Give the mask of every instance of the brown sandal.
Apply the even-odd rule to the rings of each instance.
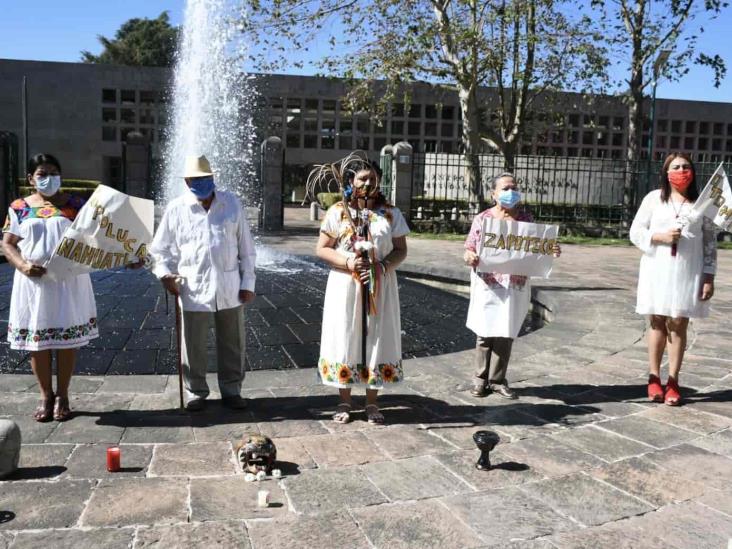
[[[72,411],[70,410],[68,397],[57,396],[53,412],[53,416],[54,420],[62,422],[70,419],[72,415]]]
[[[39,405],[35,410],[33,414],[34,419],[38,422],[46,422],[50,421],[53,417],[54,413],[54,407],[55,395],[51,394],[49,398],[42,398]]]

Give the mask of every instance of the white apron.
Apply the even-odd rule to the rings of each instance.
[[[471,273],[471,294],[466,326],[479,337],[495,337],[516,338],[529,310],[531,290],[528,278],[513,275],[494,273],[476,273],[474,269]]]

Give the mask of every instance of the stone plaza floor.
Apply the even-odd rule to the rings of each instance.
[[[635,249],[567,246],[550,279],[535,283],[536,308],[550,321],[516,340],[508,377],[521,398],[512,402],[493,395],[478,400],[470,395],[473,340],[464,328],[465,297],[450,292],[450,280],[465,281],[460,242],[409,240],[410,256],[401,269],[405,341],[405,382],[381,396],[387,426],[370,426],[359,409],[352,424],[338,425],[329,420],[338,399],[333,390],[319,385],[312,364],[324,276],[308,259],[288,260],[289,273],[272,270],[285,253],[313,250],[314,234],[261,237],[269,252],[263,255],[259,304],[248,311],[251,354],[243,394],[251,402],[248,411],[233,412],[220,408],[215,391],[205,411],[195,414],[179,413],[170,324],[159,289],[146,273],[99,276],[100,327],[108,343],[87,351],[72,384],[74,418],[65,423],[37,424],[30,416],[38,400],[34,378],[26,373],[0,374],[0,416],[15,419],[24,434],[20,471],[0,484],[0,548],[49,547],[188,547],[417,548],[432,547],[621,548],[725,548],[732,535],[732,350],[728,318],[732,311],[732,252],[721,251],[711,318],[692,323],[681,383],[687,404],[675,409],[645,400],[646,362],[644,319],[633,313],[639,253]],[[283,479],[248,483],[237,469],[231,444],[248,432],[261,432],[275,439]],[[478,455],[471,435],[478,429],[494,430],[502,439],[492,456],[494,468],[486,473],[473,468]],[[119,443],[122,449],[122,472],[105,472],[106,446]],[[24,372],[24,359],[2,347],[2,371]],[[8,270],[0,268],[0,307],[7,307]],[[270,490],[272,505],[257,508],[257,490]],[[442,288],[422,285],[414,279],[427,274],[439,278]]]

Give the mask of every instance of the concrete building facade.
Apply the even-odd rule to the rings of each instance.
[[[168,90],[171,77],[170,69],[30,61],[0,60],[0,130],[14,132],[22,139],[22,78],[27,80],[29,153],[44,151],[59,155],[67,177],[99,180],[116,187],[121,181],[122,144],[129,132],[138,131],[149,139],[154,159],[160,156],[169,109]],[[375,157],[384,145],[407,140],[417,153],[452,153],[460,151],[461,119],[456,95],[424,84],[414,84],[411,105],[393,104],[385,116],[376,120],[366,114],[348,114],[341,101],[347,86],[338,79],[305,76],[261,75],[256,80],[262,110],[256,116],[261,136],[280,136],[286,149],[285,163],[290,166],[305,166],[339,158],[352,149],[364,149]],[[596,158],[623,158],[627,139],[627,109],[617,98],[603,98],[588,104],[577,94],[563,94],[562,99],[551,107],[552,113],[536,113],[538,124],[521,145],[520,154]],[[684,150],[705,161],[732,161],[732,104],[657,99],[654,157],[661,158],[671,150]],[[486,104],[491,105],[491,91],[482,90]]]

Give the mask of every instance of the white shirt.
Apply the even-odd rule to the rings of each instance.
[[[182,306],[184,311],[213,311],[233,308],[240,305],[238,294],[240,290],[254,291],[256,258],[254,245],[246,217],[238,198],[231,193],[217,189],[208,213],[192,193],[187,191],[168,205],[150,247],[150,252],[154,260],[153,273],[159,278],[173,274],[182,277],[180,284]]]

